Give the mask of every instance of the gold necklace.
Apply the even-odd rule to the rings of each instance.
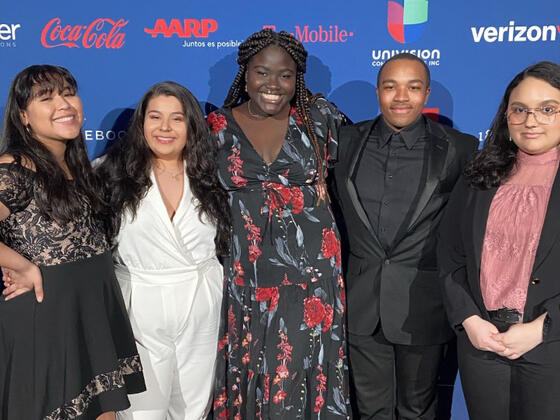
[[[184,171],[183,167],[180,171],[176,172],[178,173],[173,173],[167,170],[163,165],[161,166],[160,166],[156,164],[156,166],[160,171],[160,173],[164,173],[168,174],[170,178],[177,182],[181,181],[183,179],[179,177],[182,175]]]
[[[263,116],[258,114],[253,113],[251,110],[251,105],[252,99],[249,99],[248,103],[247,104],[247,108],[249,115],[256,119],[261,120],[263,120],[267,118],[267,116]]]

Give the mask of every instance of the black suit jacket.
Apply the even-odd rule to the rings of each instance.
[[[466,162],[477,148],[478,141],[473,137],[427,120],[428,143],[426,179],[414,209],[408,212],[409,216],[389,252],[383,249],[360,201],[354,180],[361,156],[368,137],[376,120],[345,127],[341,129],[338,161],[335,166],[333,191],[342,219],[340,223],[344,241],[347,300],[348,329],[350,333],[361,335],[371,335],[380,321],[383,326],[384,334],[389,341],[398,344],[423,345],[443,343],[449,340],[453,335],[445,315],[438,279],[438,268],[435,248],[437,227],[451,191],[460,175]]]
[[[451,324],[461,334],[463,330],[461,325],[464,320],[472,315],[480,315],[483,319],[490,320],[482,298],[479,275],[483,243],[490,206],[497,188],[485,190],[470,187],[467,180],[463,176],[454,190],[439,232],[440,244],[438,248],[445,305]],[[558,170],[552,189],[529,284],[523,322],[530,322],[547,311],[551,321],[550,328],[545,342],[560,340],[560,172]],[[546,346],[540,345],[524,355],[525,359],[538,360],[543,351],[547,351]]]

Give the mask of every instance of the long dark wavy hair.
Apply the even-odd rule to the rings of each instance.
[[[285,31],[276,32],[267,28],[252,34],[245,41],[239,45],[237,61],[239,68],[225,100],[223,106],[227,108],[234,107],[250,99],[245,89],[246,84],[245,79],[248,64],[252,57],[270,45],[278,46],[284,49],[296,63],[296,79],[295,94],[291,101],[291,105],[295,107],[296,111],[304,122],[305,132],[310,139],[317,157],[317,170],[320,185],[325,185],[324,173],[322,169],[323,163],[323,158],[310,114],[310,104],[321,95],[313,96],[306,86],[304,78],[306,67],[307,52],[302,43],[289,33]]]
[[[35,171],[34,198],[39,209],[42,214],[60,223],[68,222],[80,216],[83,211],[83,201],[87,200],[94,213],[100,213],[103,208],[99,191],[99,185],[93,173],[82,133],[67,142],[64,158],[74,181],[68,181],[66,174],[47,147],[34,137],[33,129],[29,124],[24,125],[20,116],[33,99],[36,91],[35,86],[40,86],[40,90],[49,94],[56,92],[62,93],[68,86],[73,93],[77,92],[77,82],[66,68],[50,65],[33,65],[24,69],[16,76],[11,85],[5,111],[0,147],[1,154],[10,154],[15,161],[10,165],[15,175],[22,175],[25,167],[31,162]]]
[[[210,139],[209,132],[199,103],[190,91],[175,82],[168,81],[153,85],[144,95],[135,110],[125,137],[113,144],[96,170],[98,175],[105,185],[105,195],[109,210],[106,218],[109,237],[113,242],[119,231],[122,217],[125,211],[131,211],[134,218],[139,205],[152,185],[150,178],[153,154],[145,138],[143,129],[146,109],[150,100],[158,96],[172,96],[178,99],[181,104],[186,117],[187,131],[187,141],[182,153],[186,168],[186,173],[193,195],[198,201],[197,209],[200,218],[203,214],[218,228],[215,242],[217,255],[227,255],[229,247],[230,213],[226,193],[219,185],[216,165],[217,147]]]
[[[471,185],[482,189],[486,189],[499,186],[511,175],[517,161],[517,154],[518,148],[510,138],[506,114],[511,93],[525,78],[532,77],[545,81],[555,88],[560,90],[560,65],[547,61],[543,61],[528,67],[514,77],[507,87],[491,126],[483,147],[465,169],[465,173]]]

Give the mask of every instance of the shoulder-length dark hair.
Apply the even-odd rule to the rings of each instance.
[[[199,103],[189,90],[174,82],[168,81],[154,85],[145,93],[135,110],[126,135],[122,140],[115,143],[108,151],[104,159],[96,171],[105,186],[105,196],[109,209],[107,220],[109,237],[114,241],[118,233],[124,211],[130,211],[134,217],[141,201],[152,185],[150,178],[153,154],[145,138],[143,129],[146,110],[150,100],[158,96],[172,96],[178,99],[181,104],[186,117],[187,131],[187,141],[182,153],[186,168],[186,173],[193,195],[198,201],[197,210],[200,218],[203,214],[218,228],[215,240],[217,255],[224,255],[228,252],[230,215],[226,192],[219,185],[216,166],[217,147],[210,139],[209,132]]]
[[[510,139],[506,114],[510,96],[513,90],[527,77],[532,77],[545,81],[555,88],[560,89],[560,65],[547,61],[543,61],[528,67],[514,77],[507,87],[491,126],[483,147],[465,169],[465,173],[471,184],[477,188],[486,189],[499,186],[510,176],[517,160],[518,147]]]
[[[35,172],[34,198],[41,213],[50,218],[63,223],[80,216],[83,211],[83,199],[87,200],[96,214],[102,210],[100,195],[98,196],[99,187],[93,174],[82,132],[76,138],[67,142],[64,158],[74,181],[68,181],[67,176],[48,148],[35,138],[31,125],[24,126],[21,115],[33,99],[33,87],[39,85],[50,93],[55,91],[62,92],[67,85],[72,91],[77,93],[77,82],[66,68],[50,65],[33,65],[24,69],[16,76],[11,85],[6,106],[0,146],[1,153],[10,154],[14,160],[12,167],[15,174],[20,173],[26,162],[32,162]]]

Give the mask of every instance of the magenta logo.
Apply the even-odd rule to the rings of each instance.
[[[426,26],[428,19],[428,0],[388,0],[388,13],[387,24],[389,32],[394,39],[401,43],[405,43],[412,42],[420,38]]]

